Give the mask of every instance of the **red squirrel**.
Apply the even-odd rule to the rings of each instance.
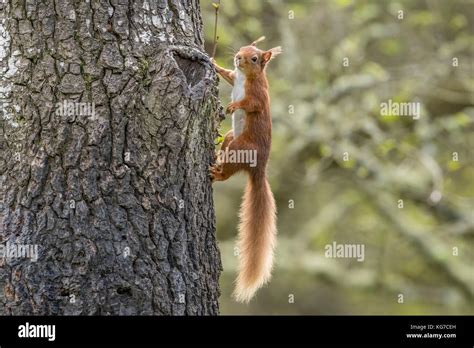
[[[234,293],[234,298],[240,302],[249,302],[259,288],[270,280],[273,263],[273,255],[276,244],[276,207],[274,198],[267,179],[266,170],[270,152],[272,122],[270,112],[269,86],[266,76],[266,67],[270,60],[281,53],[281,47],[277,47],[264,51],[257,48],[256,44],[264,38],[254,41],[251,45],[242,47],[234,58],[235,70],[225,69],[213,62],[217,72],[229,83],[233,86],[232,101],[226,108],[226,114],[233,113],[233,129],[226,134],[220,152],[217,163],[210,167],[210,173],[212,181],[223,181],[240,171],[245,171],[248,175],[248,180],[243,197],[240,212],[239,237],[238,241],[239,253],[239,270]],[[252,163],[236,160],[231,160],[222,154],[256,154],[256,162]],[[242,116],[235,112],[243,110]]]

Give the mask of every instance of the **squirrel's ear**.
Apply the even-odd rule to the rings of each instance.
[[[262,56],[262,60],[265,65],[269,61],[274,58],[278,55],[282,53],[282,50],[280,46],[276,47],[275,47],[267,51],[263,52]]]
[[[266,64],[272,57],[272,53],[270,49],[269,51],[266,51],[262,53],[262,63]]]

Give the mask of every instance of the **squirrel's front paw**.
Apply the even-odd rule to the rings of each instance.
[[[238,109],[238,104],[233,102],[229,104],[226,109],[226,114],[233,113]]]
[[[212,182],[216,181],[222,172],[222,168],[220,165],[216,164],[215,164],[209,167],[209,174]]]
[[[217,72],[220,72],[222,69],[217,63],[215,59],[213,58],[210,59],[214,67]]]

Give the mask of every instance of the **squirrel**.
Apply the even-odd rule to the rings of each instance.
[[[267,178],[266,169],[270,152],[272,123],[270,109],[269,87],[266,75],[266,69],[268,62],[282,52],[281,47],[277,47],[264,51],[255,46],[265,38],[261,37],[248,46],[241,47],[234,57],[234,70],[223,69],[213,60],[216,71],[233,87],[232,94],[232,101],[226,108],[226,114],[232,113],[233,129],[226,134],[215,164],[210,167],[210,174],[212,182],[223,181],[240,171],[244,171],[249,175],[241,206],[238,243],[239,257],[239,269],[233,296],[237,301],[248,303],[259,288],[270,280],[273,266],[273,255],[276,244],[276,204]],[[239,154],[253,152],[257,156],[254,165],[240,161],[233,161],[222,155],[231,152]]]

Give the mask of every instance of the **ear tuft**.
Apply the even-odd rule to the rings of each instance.
[[[272,52],[272,57],[271,57],[272,59],[275,58],[275,57],[283,52],[281,46],[276,46],[278,47],[270,48],[272,49],[268,50]]]
[[[251,46],[255,46],[260,42],[265,40],[265,36],[262,36],[260,37],[256,40],[251,43]]]

